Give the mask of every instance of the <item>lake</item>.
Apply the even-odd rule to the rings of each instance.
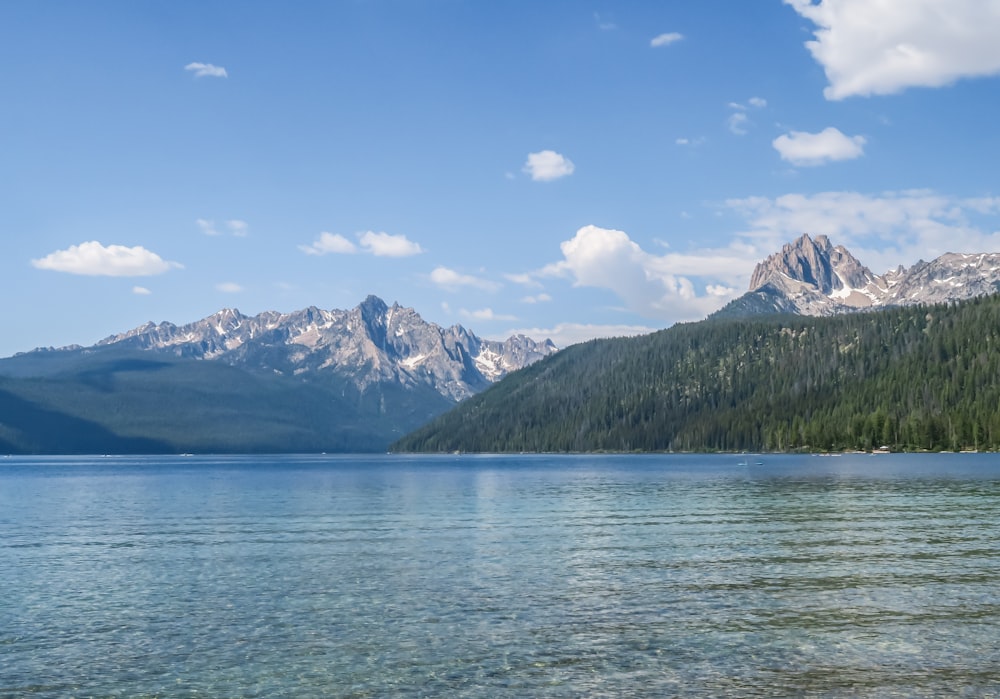
[[[1000,456],[943,454],[810,456],[490,456],[8,457],[0,463],[0,697],[510,697],[997,696],[1000,685]]]

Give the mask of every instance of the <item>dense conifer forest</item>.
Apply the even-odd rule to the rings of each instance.
[[[992,296],[949,305],[919,306],[822,318],[771,316],[738,319],[720,318],[676,326],[647,336],[593,341],[570,347],[505,379],[396,443],[394,451],[547,452],[610,451],[814,451],[869,450],[883,446],[902,451],[941,450],[995,450],[1000,448],[1000,297]]]

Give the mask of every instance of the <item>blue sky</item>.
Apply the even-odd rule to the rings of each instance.
[[[701,318],[745,291],[755,263],[803,233],[828,235],[878,273],[947,252],[1000,251],[1000,130],[1000,0],[782,0],[671,2],[376,0],[280,3],[11,0],[0,4],[0,161],[3,321],[0,357],[42,346],[88,344],[151,320],[185,324],[228,306],[249,314],[305,308],[352,308],[371,293],[412,308],[439,325],[461,324],[488,338],[524,332],[565,345],[590,337],[638,333]]]

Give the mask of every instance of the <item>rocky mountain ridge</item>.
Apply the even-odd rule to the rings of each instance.
[[[314,306],[289,313],[268,311],[249,317],[234,309],[224,309],[203,319],[180,326],[167,322],[146,324],[98,342],[93,348],[117,347],[166,353],[183,358],[219,361],[242,368],[293,376],[334,371],[349,378],[360,391],[375,383],[395,383],[404,387],[427,386],[454,402],[468,397],[510,373],[557,351],[549,340],[539,342],[519,334],[502,342],[482,339],[459,324],[446,328],[424,321],[417,312],[394,303],[391,307],[377,296],[370,296],[352,310],[324,310]]]
[[[921,260],[909,268],[899,267],[879,276],[862,264],[843,246],[833,246],[825,234],[811,238],[805,234],[758,264],[753,272],[748,292],[718,312],[719,317],[779,312],[813,316],[826,316],[877,308],[957,301],[1000,292],[1000,253],[947,253],[928,262]]]

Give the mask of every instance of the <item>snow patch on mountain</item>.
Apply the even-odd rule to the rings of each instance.
[[[948,253],[929,262],[919,261],[909,269],[900,266],[881,275],[874,274],[842,246],[833,246],[827,237],[803,235],[757,265],[752,275],[749,291],[721,311],[720,315],[741,315],[765,312],[788,312],[803,315],[823,316],[881,307],[955,301],[998,292],[1000,288],[1000,253]]]
[[[199,321],[180,326],[169,323],[149,323],[100,341],[97,345],[165,352],[188,358],[227,362],[232,365],[308,378],[334,373],[349,378],[361,391],[376,383],[388,382],[406,386],[426,385],[456,402],[470,396],[513,372],[558,350],[549,340],[539,342],[519,334],[501,342],[481,339],[459,324],[446,328],[424,321],[412,308],[390,305],[372,295],[352,310],[325,310],[313,307],[289,313],[267,311],[250,318],[233,309],[224,309]]]

